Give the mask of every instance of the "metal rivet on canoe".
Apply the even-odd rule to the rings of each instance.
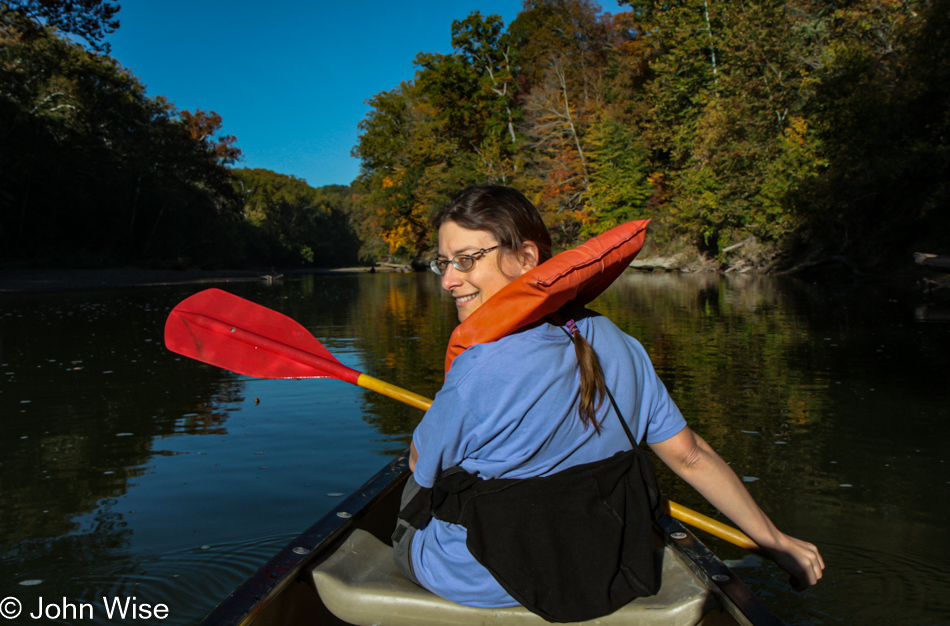
[[[670,535],[672,539],[679,540],[683,540],[687,538],[687,534],[684,532],[674,532]]]
[[[351,517],[351,514],[347,512],[341,511],[336,514],[338,517],[346,519]]]
[[[712,576],[712,579],[717,582],[725,582],[729,580],[731,576],[724,574],[716,574]]]
[[[293,547],[292,552],[299,555],[303,555],[307,554],[311,551],[310,550],[304,547],[297,546],[299,547]]]
[[[230,330],[231,333],[232,331],[232,333],[236,331],[236,328],[232,327]]]

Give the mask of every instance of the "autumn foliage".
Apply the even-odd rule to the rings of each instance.
[[[379,254],[426,255],[434,248],[428,218],[449,195],[472,182],[516,185],[537,204],[560,246],[567,246],[628,219],[653,218],[655,242],[670,249],[691,249],[719,263],[768,265],[782,254],[849,254],[871,264],[920,240],[928,225],[947,224],[950,169],[948,74],[948,1],[853,0],[848,2],[680,0],[676,2],[629,2],[619,14],[605,13],[593,0],[526,0],[518,17],[506,27],[497,16],[472,15],[451,25],[453,53],[417,55],[415,78],[373,98],[354,153],[362,159],[357,210],[366,230],[382,233],[373,245]]]
[[[214,266],[341,265],[384,257],[428,257],[436,247],[430,218],[454,193],[471,184],[494,183],[517,186],[538,206],[560,249],[628,220],[651,218],[647,253],[683,252],[703,267],[780,267],[815,259],[848,257],[868,267],[906,258],[913,249],[950,255],[950,113],[950,0],[692,0],[623,2],[618,13],[607,13],[593,0],[526,0],[512,24],[477,12],[450,24],[451,52],[417,54],[415,77],[372,97],[353,152],[362,166],[351,187],[316,190],[297,178],[260,170],[233,170],[242,154],[220,115],[211,110],[181,111],[165,97],[148,97],[140,80],[108,55],[107,35],[119,27],[119,6],[108,0],[0,0],[0,262],[5,264]]]

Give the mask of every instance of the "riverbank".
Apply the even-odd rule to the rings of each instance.
[[[402,264],[379,263],[374,267],[352,267],[328,269],[302,269],[263,271],[237,270],[168,270],[133,268],[91,269],[0,269],[0,294],[59,292],[193,284],[197,285],[242,282],[275,282],[286,276],[328,273],[411,272],[412,267]],[[854,273],[852,267],[846,264],[831,262],[803,268],[793,274],[809,282],[825,282],[869,279],[887,284],[896,291],[914,293],[927,299],[945,302],[950,300],[950,274],[916,265],[912,262],[883,274],[868,275],[862,272]],[[635,260],[631,265],[632,269],[650,272],[710,272],[739,273],[762,271],[750,268],[716,268],[713,264],[685,263],[678,257],[656,257]]]
[[[121,288],[161,286],[180,284],[201,284],[256,281],[273,282],[287,275],[339,272],[350,273],[371,272],[400,272],[411,271],[407,266],[394,264],[377,264],[376,268],[362,267],[276,271],[269,272],[238,270],[165,270],[130,268],[98,269],[0,269],[0,294],[52,292],[110,289]]]

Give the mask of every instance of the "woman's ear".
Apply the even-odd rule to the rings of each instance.
[[[522,275],[539,265],[539,258],[540,254],[538,246],[532,241],[527,241],[523,243],[520,251],[522,266]]]

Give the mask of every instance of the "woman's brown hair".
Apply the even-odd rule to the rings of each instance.
[[[601,366],[592,345],[583,337],[572,319],[567,324],[567,329],[573,342],[580,372],[580,386],[579,417],[585,426],[592,424],[596,432],[600,434],[601,426],[596,417],[596,412],[600,407],[607,392],[606,384]]]
[[[492,234],[501,247],[511,251],[519,251],[525,242],[532,241],[539,249],[539,264],[551,258],[551,237],[536,207],[520,192],[510,187],[486,185],[470,187],[455,195],[432,221],[437,230],[443,223],[454,222],[465,229],[486,231]],[[595,416],[607,392],[602,369],[594,349],[575,327],[571,333],[580,372],[580,391],[579,416],[585,426],[592,424],[598,434],[601,428]]]
[[[536,208],[525,196],[515,189],[502,186],[487,185],[470,187],[453,196],[449,202],[432,220],[437,230],[444,222],[454,222],[463,228],[486,231],[492,234],[503,249],[518,252],[526,241],[533,241],[539,248],[539,264],[551,258],[551,237]]]

